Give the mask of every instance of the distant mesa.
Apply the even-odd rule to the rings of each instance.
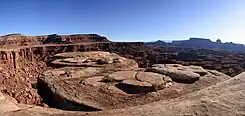
[[[216,40],[216,42],[211,41],[210,39],[202,38],[190,38],[189,40],[185,40],[173,41],[171,43],[167,43],[163,41],[159,40],[155,42],[149,42],[145,43],[145,45],[154,46],[164,46],[173,47],[186,48],[190,48],[207,49],[218,50],[222,51],[239,52],[244,52],[245,50],[245,46],[242,44],[235,44],[231,42],[227,43],[221,43],[223,42],[219,39]]]
[[[34,36],[27,36],[17,33],[13,33],[15,34],[10,34],[2,36],[0,36],[0,46],[5,46],[12,45],[16,46],[25,45],[32,45],[49,44],[57,44],[72,43],[89,42],[111,42],[105,37],[101,36],[97,34],[82,34],[64,35],[60,35],[54,34],[50,35]]]

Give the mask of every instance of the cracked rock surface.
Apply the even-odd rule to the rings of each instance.
[[[53,60],[59,62],[66,58],[65,67],[47,71],[40,75],[38,80],[40,87],[40,91],[45,90],[43,95],[46,96],[48,102],[51,107],[53,107],[65,110],[84,111],[95,111],[102,110],[126,108],[126,107],[142,105],[161,100],[165,100],[177,97],[189,93],[200,90],[202,88],[209,86],[218,82],[229,78],[229,76],[223,77],[224,75],[217,76],[218,74],[209,72],[201,67],[193,66],[185,66],[174,64],[157,64],[147,69],[139,69],[136,63],[132,60],[121,57],[113,53],[96,51],[98,52],[65,53],[54,55],[59,60]],[[122,59],[122,62],[101,62],[101,60],[106,58],[111,60],[118,59]],[[179,81],[180,80],[193,80],[192,84],[186,84]],[[91,64],[85,66],[80,64],[87,63],[88,58]],[[79,63],[76,67],[70,67],[75,63]],[[80,58],[84,60],[76,60]],[[215,80],[217,81],[210,82],[210,81]],[[73,60],[70,63],[69,60]]]
[[[132,59],[131,60],[124,58],[119,62],[112,62],[113,57],[103,60],[98,60],[112,53],[96,52],[91,53],[88,52],[84,53],[67,53],[58,57],[59,60],[65,59],[66,64],[63,67],[46,71],[38,77],[38,89],[44,100],[46,100],[49,106],[57,109],[47,108],[29,105],[18,104],[16,101],[0,93],[0,103],[2,108],[0,111],[1,115],[6,116],[34,116],[78,116],[89,115],[93,116],[100,115],[104,116],[111,115],[119,116],[132,115],[154,115],[158,116],[185,115],[242,115],[245,113],[243,110],[244,106],[244,93],[244,73],[232,78],[220,72],[212,70],[207,70],[197,66],[184,66],[177,64],[156,64],[146,69],[139,69]],[[93,54],[97,60],[91,60],[92,65],[78,65],[74,67],[72,63],[85,62],[89,57],[82,60],[76,60],[76,57],[81,57],[81,54]],[[124,65],[128,61],[132,62],[126,65]],[[116,56],[114,53],[112,57]],[[75,58],[73,59],[67,59],[68,58]],[[73,54],[78,54],[77,56]]]

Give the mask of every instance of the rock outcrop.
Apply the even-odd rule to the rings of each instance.
[[[41,40],[43,44],[52,43],[58,44],[65,43],[74,43],[89,42],[109,42],[109,40],[105,37],[99,36],[101,35],[93,34],[83,34],[67,35],[59,35],[55,34],[53,35],[49,35],[45,38]]]
[[[240,63],[238,68],[236,64],[243,61],[243,54],[236,54],[224,52],[216,52],[207,50],[185,49],[181,49],[179,53],[174,53],[168,54],[162,49],[155,48],[149,49],[143,46],[143,43],[138,42],[134,43],[108,42],[107,39],[97,35],[83,35],[65,36],[53,35],[49,36],[29,37],[17,34],[6,36],[2,45],[0,59],[1,64],[0,67],[0,103],[0,115],[12,116],[53,115],[62,115],[66,116],[75,115],[244,115],[244,104],[240,101],[244,101],[244,73],[233,78],[217,71],[205,69],[210,65],[214,66],[228,63],[229,65],[221,67],[222,72],[228,71],[235,72],[229,69],[230,64],[241,71],[239,66],[244,64]],[[189,60],[199,59],[195,62],[203,63],[203,68],[199,66],[194,66],[194,61]],[[208,56],[198,54],[200,53],[209,54]],[[178,48],[174,48],[168,51],[174,51]],[[38,73],[43,73],[37,78]],[[229,67],[223,70],[222,67]],[[217,69],[211,67],[208,69]],[[155,52],[160,53],[154,55]],[[171,62],[168,58],[172,59]]]
[[[62,59],[57,59],[52,62],[52,65],[57,66],[73,66],[77,67],[81,66],[88,67],[102,67],[109,70],[128,70],[133,69],[138,67],[138,64],[133,60],[128,59],[121,57],[118,55],[114,53],[104,52],[82,52],[78,53],[76,52],[72,53],[66,53],[56,54],[55,57],[60,58]]]
[[[97,51],[95,52],[77,52],[65,53],[54,55],[54,59],[58,58],[60,60],[69,58],[66,62],[65,67],[47,71],[39,76],[38,85],[38,89],[51,108],[53,107],[65,110],[86,111],[93,111],[115,109],[141,105],[160,100],[165,100],[174,98],[194,92],[217,83],[230,78],[231,77],[225,75],[206,70],[200,67],[194,66],[185,66],[173,64],[157,64],[153,67],[145,70],[138,68],[137,63],[132,60],[120,57],[116,54],[112,54],[108,52]],[[185,79],[193,78],[192,75],[188,75],[180,71],[185,71],[189,74],[193,73],[199,76],[197,78],[192,84],[185,84],[179,83],[178,79],[182,80]],[[98,63],[102,59],[109,57],[112,59],[123,59],[122,62]],[[76,65],[76,67],[70,67],[70,63],[82,63],[87,61],[85,60],[93,61],[92,65]],[[151,69],[158,68],[173,68],[174,70],[170,73],[163,73],[160,71]],[[75,61],[74,58],[78,58]],[[68,61],[72,59],[72,62]],[[183,74],[183,78],[181,78]]]
[[[158,65],[153,65],[153,67],[149,70],[152,70],[154,72],[161,73],[169,76],[173,78],[172,79],[178,82],[191,83],[195,82],[195,81],[199,80],[199,79],[201,75],[199,74],[206,75],[207,73],[208,72],[204,70],[200,67],[186,66],[184,66],[176,64],[156,64]]]
[[[22,46],[33,45],[50,44],[66,44],[71,43],[76,44],[74,43],[89,42],[110,42],[107,38],[96,34],[84,34],[66,35],[56,35],[58,34],[40,36],[25,36],[21,34],[8,34],[10,35],[0,36],[0,46],[5,47],[11,47]]]
[[[20,105],[15,103],[11,101],[5,102],[1,102],[2,105],[5,106],[9,104],[13,104],[6,110],[1,110],[1,114],[4,116],[20,116],[24,115],[29,116],[36,115],[43,116],[47,115],[56,116],[72,116],[76,115],[83,116],[98,116],[96,115],[105,116],[109,115],[122,116],[132,116],[136,115],[140,116],[142,115],[161,116],[190,115],[203,115],[214,116],[227,115],[231,116],[238,115],[242,115],[245,113],[244,110],[245,104],[240,101],[245,101],[245,90],[244,92],[245,84],[244,86],[245,80],[245,74],[244,73],[232,78],[226,78],[229,80],[223,80],[214,84],[201,89],[193,92],[189,94],[185,94],[181,96],[177,97],[173,99],[162,100],[151,103],[147,103],[143,105],[140,105],[118,109],[107,110],[98,112],[78,112],[64,111],[55,109],[36,107],[38,106],[32,106]],[[207,71],[206,78],[217,78],[226,77],[225,75],[216,71]],[[57,75],[62,75],[67,74],[62,71],[57,71],[54,74],[57,80]],[[74,78],[70,78],[71,80],[66,80],[65,84],[66,83],[71,84],[70,82]],[[159,95],[159,93],[152,92],[153,95]],[[142,99],[138,95],[137,100]],[[175,87],[174,83],[170,88]],[[200,78],[197,82],[201,80],[204,78]],[[68,67],[67,71],[71,70]],[[101,78],[97,79],[101,81]],[[91,89],[90,92],[94,92]],[[71,88],[68,89],[72,90]]]
[[[51,59],[54,54],[66,52],[87,51],[91,51],[107,49],[112,49],[119,46],[123,47],[138,46],[144,45],[141,43],[123,43],[117,42],[119,43],[81,43],[66,45],[68,44],[52,45],[32,45],[28,46],[10,47],[4,47],[0,48],[1,53],[0,58],[1,65],[0,66],[0,76],[2,77],[0,80],[0,90],[5,93],[16,99],[20,103],[36,105],[42,106],[46,106],[41,97],[40,97],[36,88],[37,78],[39,74],[48,69],[52,68],[51,61],[53,60]]]

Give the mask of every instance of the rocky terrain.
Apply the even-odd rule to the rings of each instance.
[[[193,115],[244,115],[244,96],[244,84],[245,78],[244,73],[239,74],[244,68],[242,63],[245,56],[241,53],[234,53],[200,49],[184,49],[172,47],[149,47],[139,42],[111,42],[104,37],[95,34],[63,36],[55,35],[29,37],[17,34],[4,36],[5,42],[0,49],[1,53],[0,57],[1,65],[0,73],[1,77],[0,82],[0,115],[7,116],[43,116],[45,115],[56,116],[109,115]],[[25,38],[23,43],[21,38]]]
[[[193,65],[202,66],[203,68],[210,69],[214,69],[231,76],[235,76],[245,71],[245,64],[244,66],[245,58],[245,53],[240,53],[223,51],[219,51],[204,49],[183,48],[173,47],[168,47],[150,46],[146,46],[140,45],[142,46],[132,46],[129,48],[123,48],[121,47],[109,49],[106,51],[115,52],[125,57],[129,58],[134,59],[138,62],[140,67],[148,67],[153,65],[154,64],[172,64]],[[127,52],[122,52],[125,51]]]
[[[1,94],[1,111],[2,115],[10,116],[33,115],[49,115],[53,116],[60,115],[68,116],[81,115],[135,115],[205,115],[243,115],[244,111],[243,108],[245,107],[242,101],[244,100],[244,75],[243,73],[235,77],[231,77],[214,70],[207,70],[197,66],[184,66],[177,64],[156,64],[151,67],[143,69],[138,67],[137,63],[135,61],[121,57],[113,53],[97,51],[97,52],[74,52],[58,54],[54,56],[52,64],[55,64],[63,59],[68,64],[63,64],[64,67],[48,70],[39,76],[38,83],[38,88],[40,94],[50,107],[57,108],[59,109],[55,109],[29,105],[19,104],[12,98],[5,94]],[[75,67],[69,67],[75,63],[80,64]],[[83,63],[89,63],[92,65],[79,65]],[[128,65],[123,65],[126,63],[131,63]],[[110,60],[104,60],[110,57]],[[116,68],[110,68],[111,66]]]

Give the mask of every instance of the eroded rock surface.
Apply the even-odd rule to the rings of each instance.
[[[37,115],[41,116],[46,115],[56,116],[61,115],[65,116],[80,115],[117,115],[167,115],[165,116],[174,115],[240,115],[244,114],[243,108],[245,107],[242,102],[244,97],[244,74],[232,78],[224,74],[217,71],[203,69],[202,67],[192,66],[185,66],[173,64],[157,64],[147,69],[131,68],[124,68],[125,65],[121,65],[122,69],[118,69],[120,65],[114,65],[118,62],[99,63],[96,61],[101,66],[90,66],[64,67],[45,71],[38,79],[38,90],[47,102],[50,107],[58,108],[62,110],[25,105],[18,104],[17,102],[10,100],[5,100],[5,97],[0,97],[0,103],[7,109],[0,110],[1,114],[7,116],[20,116],[24,115],[28,116]],[[182,83],[183,79],[189,80],[195,78],[188,74],[193,74],[198,75],[198,79],[190,83]],[[112,68],[108,68],[108,64],[116,67]],[[185,75],[182,71],[189,73]],[[181,82],[175,80],[177,79],[182,80]],[[2,99],[8,102],[1,102]],[[168,72],[167,68],[172,70]],[[85,112],[87,111],[96,111],[94,112]],[[65,110],[72,110],[70,111],[63,111]],[[75,111],[82,111],[80,112],[73,112]],[[163,68],[165,72],[162,71]]]
[[[156,73],[150,72],[138,72],[136,76],[136,79],[140,81],[147,82],[151,84],[156,88],[154,89],[160,89],[165,88],[171,85],[172,81],[172,79],[168,76]]]
[[[199,74],[205,75],[207,74],[206,71],[205,71],[200,67],[194,67],[184,66],[177,64],[155,64],[157,65],[153,65],[153,66],[150,70],[154,72],[155,72],[170,76],[174,81],[186,83],[192,83],[198,80],[202,76]]]
[[[210,71],[206,70],[201,67],[176,65],[170,64],[157,64],[152,66],[154,67],[147,69],[139,69],[133,60],[130,60],[119,56],[113,53],[96,51],[98,52],[66,53],[54,55],[59,59],[52,62],[58,64],[63,59],[74,59],[70,62],[66,61],[64,66],[70,66],[77,63],[80,64],[75,67],[65,67],[44,72],[39,78],[39,90],[44,92],[44,94],[49,102],[51,107],[53,107],[65,110],[88,111],[93,111],[113,109],[124,108],[132,106],[136,106],[146,104],[157,101],[171,99],[193,92],[198,91],[204,88],[230,78],[230,77],[220,73],[220,74],[214,71]],[[181,81],[186,80],[197,79],[191,84],[180,83],[175,79],[180,79]],[[109,62],[115,59],[122,59],[122,62]],[[108,62],[102,62],[100,61],[105,58],[109,58]],[[79,65],[88,62],[93,62],[89,65]],[[80,57],[83,60],[79,60]],[[165,72],[162,71],[163,68]]]
[[[70,112],[59,110],[51,109],[32,106],[33,107],[27,106],[23,107],[23,106],[15,110],[6,111],[1,114],[4,116],[23,116],[21,115],[30,116],[36,115],[41,116],[47,116],[45,115],[55,116],[106,116],[110,115],[115,116],[136,116],[134,115],[141,116],[149,115],[152,116],[165,116],[188,115],[197,115],[204,116],[202,115],[213,116],[221,116],[225,115],[232,116],[239,116],[245,114],[244,110],[245,104],[241,101],[244,101],[245,96],[245,73],[244,73],[227,80],[198,91],[192,93],[184,96],[169,100],[163,100],[152,103],[119,109],[109,110],[97,112],[74,112],[68,111]]]
[[[53,65],[64,66],[72,66],[89,67],[101,67],[106,68],[109,70],[130,70],[136,68],[138,68],[138,64],[133,60],[127,59],[119,56],[119,55],[113,53],[97,51],[95,52],[79,52],[63,53],[55,55],[56,58],[61,58],[56,60],[55,59],[52,63]]]
[[[134,79],[137,72],[135,71],[119,71],[112,73],[107,76],[104,76],[106,77],[102,79],[105,81],[122,81],[126,79]]]

